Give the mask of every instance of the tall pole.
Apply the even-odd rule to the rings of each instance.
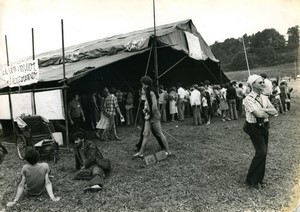
[[[11,89],[9,86],[9,94],[8,92],[9,99],[10,115],[11,116],[13,129],[14,141],[16,142],[15,126],[13,116],[12,106],[11,95]],[[7,62],[7,66],[9,66],[9,61],[8,46],[7,37],[5,34],[5,40],[6,50]]]
[[[35,51],[34,38],[34,29],[33,28],[31,29],[32,33],[32,57],[34,61],[35,59]]]
[[[33,28],[31,29],[32,35],[32,59],[35,60],[35,52],[34,37],[34,30]],[[35,86],[34,84],[33,93],[33,114],[36,114],[36,110],[35,97]]]
[[[65,57],[64,40],[64,30],[63,19],[61,19],[61,23],[62,41],[62,52],[63,66],[63,70],[64,86],[63,90],[64,98],[64,109],[65,115],[66,133],[66,145],[68,149],[69,147],[69,126],[68,119],[67,102],[67,90],[66,81],[65,64]]]
[[[7,66],[9,66],[9,59],[8,48],[7,39],[7,35],[5,35],[5,39],[6,49],[7,63]]]
[[[157,48],[156,31],[156,25],[155,8],[155,0],[153,0],[153,11],[154,27],[154,47],[153,45],[154,51],[154,66],[155,76],[155,80],[157,88],[158,93],[159,92],[159,88],[158,71],[158,63],[157,52]]]
[[[248,73],[250,77],[250,70],[247,56],[245,45],[243,36],[242,35],[242,40],[244,51],[246,61],[247,65]]]

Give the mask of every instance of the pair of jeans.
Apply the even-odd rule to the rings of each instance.
[[[76,172],[74,178],[76,180],[90,180],[89,182],[89,186],[98,185],[99,185],[102,187],[104,183],[105,174],[104,170],[97,165],[93,165],[87,169],[82,169]]]
[[[166,112],[166,103],[162,103],[158,105],[160,106],[159,107],[161,115],[161,121],[166,122],[167,121]]]
[[[129,125],[134,124],[134,120],[133,111],[135,109],[132,108],[127,110],[126,111],[126,124]]]
[[[198,125],[202,124],[202,121],[200,111],[200,107],[202,106],[198,105],[194,105],[192,106],[193,116],[193,123],[194,125]]]
[[[229,99],[228,101],[229,111],[230,117],[233,121],[234,118],[235,120],[239,118],[238,117],[236,105],[236,99]]]
[[[183,98],[179,98],[177,105],[178,113],[178,120],[184,120],[184,100]]]
[[[260,126],[256,123],[246,123],[245,130],[250,137],[250,138],[255,149],[255,153],[248,171],[247,178],[247,182],[250,184],[257,185],[258,183],[262,183],[264,178],[265,172],[267,153],[268,149],[269,129],[269,122],[265,122],[263,127],[258,127]]]

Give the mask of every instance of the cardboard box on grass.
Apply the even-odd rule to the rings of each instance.
[[[166,159],[167,157],[166,152],[164,151],[159,151],[161,152],[157,152],[157,153],[146,156],[144,158],[147,165],[153,164],[162,160]]]

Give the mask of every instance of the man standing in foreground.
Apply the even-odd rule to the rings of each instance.
[[[272,105],[267,96],[265,96],[261,93],[264,88],[264,81],[262,77],[254,74],[249,77],[247,82],[252,89],[252,91],[245,97],[244,101],[246,116],[246,122],[244,127],[244,131],[249,135],[253,145],[255,149],[255,156],[254,156],[247,175],[247,183],[252,187],[257,189],[259,188],[259,184],[263,185],[263,181],[265,173],[266,159],[268,147],[269,127],[269,122],[268,117],[271,115],[276,115],[277,113],[276,109]]]

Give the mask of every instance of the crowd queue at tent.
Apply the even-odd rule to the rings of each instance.
[[[250,92],[250,88],[245,85],[241,82],[232,81],[229,83],[218,85],[213,85],[207,80],[198,84],[183,86],[180,82],[176,85],[166,88],[162,85],[159,86],[158,95],[159,97],[158,102],[161,115],[161,122],[168,122],[182,121],[187,117],[193,117],[193,125],[210,124],[213,117],[219,117],[219,121],[225,121],[236,120],[244,114],[243,103],[244,97]],[[77,132],[79,128],[90,130],[102,129],[103,121],[100,122],[104,109],[107,97],[113,95],[116,99],[120,112],[116,112],[114,122],[117,127],[124,125],[130,126],[143,123],[143,104],[145,100],[141,90],[135,91],[129,89],[125,91],[118,88],[113,88],[109,89],[105,88],[102,92],[96,92],[89,94],[75,95],[82,109],[82,113],[77,115],[81,117],[77,127],[73,130]],[[261,74],[265,79],[265,87],[264,94],[268,96],[272,103],[280,114],[284,114],[290,110],[290,95],[293,89],[289,87],[285,80],[278,82],[278,80],[272,82],[267,78],[265,74]],[[119,138],[116,134],[113,138]],[[69,110],[72,100],[69,104]],[[68,117],[72,117],[70,113]],[[71,126],[73,125],[71,120]]]

